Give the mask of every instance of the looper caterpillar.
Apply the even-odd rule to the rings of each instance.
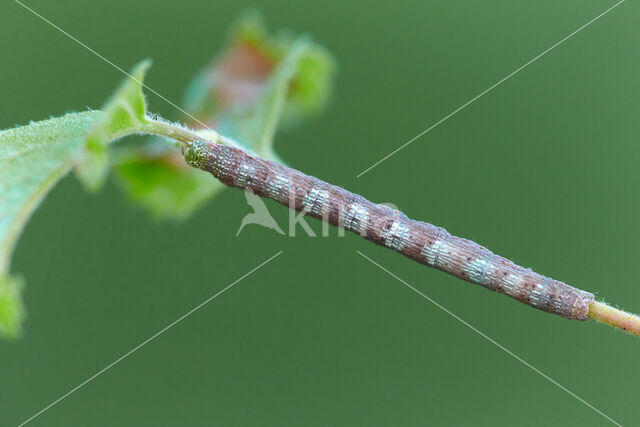
[[[570,319],[583,320],[592,317],[636,335],[640,335],[640,318],[596,301],[593,294],[534,272],[493,253],[475,242],[451,235],[444,229],[425,222],[410,219],[400,211],[381,204],[375,204],[358,195],[275,162],[260,158],[237,147],[226,144],[226,139],[216,135],[215,140],[223,143],[192,140],[183,145],[183,155],[188,164],[209,172],[226,185],[250,191],[260,196],[272,199],[297,211],[358,234],[372,242],[396,251],[416,261],[494,291],[504,294],[532,307]]]

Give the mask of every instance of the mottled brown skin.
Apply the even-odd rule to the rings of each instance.
[[[254,156],[240,149],[226,145],[198,142],[185,149],[185,158],[192,159],[191,164],[208,171],[226,185],[251,191],[255,194],[275,200],[289,207],[321,220],[359,234],[370,241],[397,251],[414,260],[511,297],[533,307],[571,319],[585,320],[594,297],[592,293],[580,290],[517,265],[474,242],[451,235],[444,229],[427,223],[410,219],[403,213],[385,205],[375,204],[353,193],[277,163]]]

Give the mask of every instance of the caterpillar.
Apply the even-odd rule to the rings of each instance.
[[[183,156],[190,165],[209,172],[225,185],[249,191],[260,196],[272,199],[290,208],[357,234],[374,243],[388,248],[418,262],[515,299],[532,307],[570,319],[584,320],[588,318],[590,304],[594,303],[594,295],[520,266],[507,259],[472,241],[452,235],[443,228],[409,218],[403,213],[386,205],[373,203],[361,196],[278,163],[257,157],[240,148],[228,145],[201,141],[194,141],[183,146]]]

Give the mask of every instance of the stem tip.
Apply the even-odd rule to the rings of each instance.
[[[640,317],[634,314],[629,313],[610,306],[603,302],[595,301],[589,306],[589,316],[601,322],[620,329],[637,336],[640,336]]]

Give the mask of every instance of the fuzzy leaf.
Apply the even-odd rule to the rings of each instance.
[[[106,112],[94,111],[71,113],[61,117],[32,123],[26,126],[0,131],[0,335],[15,336],[19,331],[23,311],[20,297],[21,281],[9,275],[10,260],[18,237],[30,216],[54,184],[70,170],[80,160],[78,174],[89,188],[96,188],[103,181],[108,163],[106,144],[121,137],[140,131],[145,119],[145,103],[142,95],[140,82],[149,63],[144,61],[132,73],[139,82],[129,79],[119,88],[106,105]]]
[[[97,111],[91,111],[80,113],[73,113],[57,118],[32,123],[26,126],[0,131],[0,274],[7,273],[11,254],[18,236],[29,217],[55,182],[69,171],[73,163],[73,156],[78,153],[91,126],[101,117],[102,113]]]
[[[0,334],[13,335],[19,330],[19,321],[22,313],[18,282],[8,276],[11,255],[18,237],[32,213],[56,181],[66,174],[72,166],[74,154],[78,153],[92,124],[101,117],[102,112],[91,111],[80,113],[74,113],[12,129],[0,131]]]
[[[99,190],[105,182],[110,167],[110,156],[108,146],[109,142],[130,134],[137,132],[146,121],[146,103],[143,92],[143,82],[145,74],[151,63],[149,59],[138,64],[131,73],[131,77],[126,78],[102,108],[104,114],[100,120],[94,124],[87,137],[86,144],[76,169],[77,176],[88,190],[93,191]]]

